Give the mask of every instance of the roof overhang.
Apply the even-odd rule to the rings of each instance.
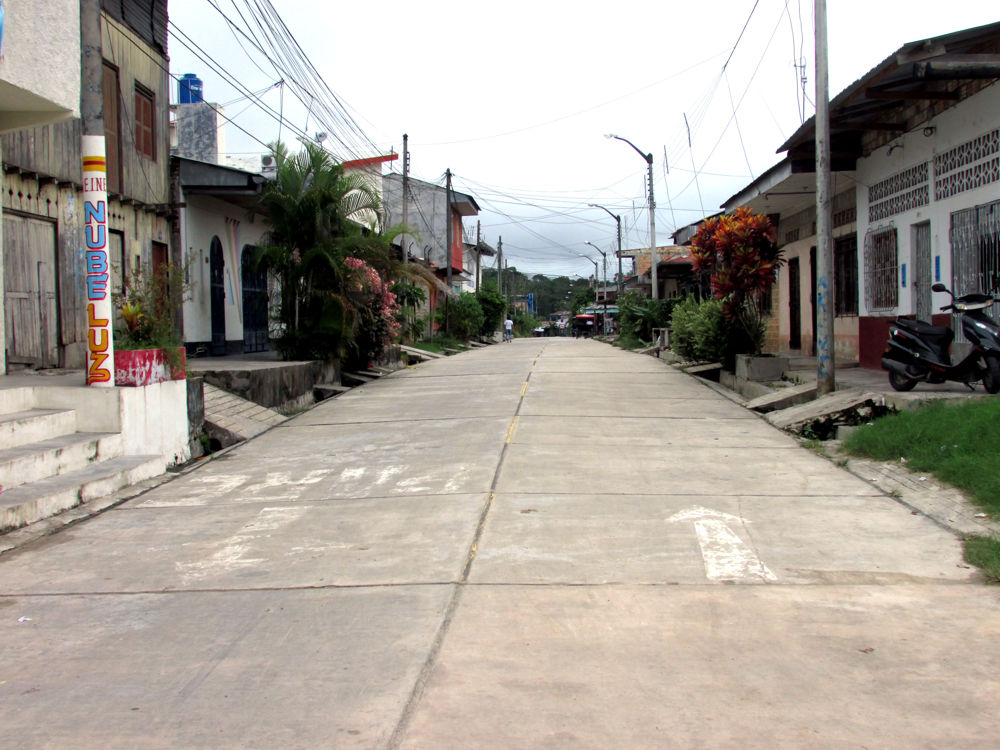
[[[262,175],[216,164],[175,156],[178,163],[179,180],[185,195],[205,195],[220,199],[247,208],[255,206],[267,178]]]
[[[815,204],[816,196],[816,176],[813,168],[806,170],[796,164],[793,160],[786,158],[777,164],[722,204],[723,209],[728,213],[740,207],[745,207],[758,214],[789,216],[804,210]],[[839,193],[854,183],[854,170],[846,170],[832,173],[833,194]]]
[[[866,156],[863,136],[879,132],[890,137],[901,135],[972,94],[965,89],[970,81],[988,81],[1000,78],[1000,22],[906,44],[840,93],[830,103],[831,168],[835,171],[853,170],[856,159]],[[815,118],[809,118],[777,151],[786,152],[793,165],[811,162],[815,160]]]

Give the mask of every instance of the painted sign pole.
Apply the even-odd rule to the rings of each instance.
[[[115,386],[110,265],[108,247],[105,136],[83,135],[82,140],[85,258],[85,283],[88,326],[88,344],[87,385],[110,387]]]

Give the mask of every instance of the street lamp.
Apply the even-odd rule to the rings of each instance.
[[[648,169],[648,202],[650,234],[651,277],[652,289],[652,298],[655,300],[659,298],[657,273],[657,263],[658,259],[656,250],[655,227],[655,205],[653,187],[653,153],[644,153],[629,140],[614,134],[606,134],[605,137],[622,141],[628,144],[646,160]]]
[[[607,285],[606,262],[607,258],[606,253],[590,241],[585,241],[586,244],[592,247],[601,254],[603,261],[604,278],[603,299],[604,308],[603,319],[603,324],[604,332],[607,333]]]
[[[589,203],[587,207],[594,207],[602,209],[612,217],[616,221],[617,229],[617,237],[618,249],[617,253],[618,261],[618,273],[617,290],[619,297],[623,291],[622,257],[621,250],[621,216],[613,213],[608,209],[601,205]]]

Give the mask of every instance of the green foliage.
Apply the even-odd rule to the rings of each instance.
[[[671,348],[686,359],[694,361],[708,360],[721,362],[726,360],[731,327],[723,313],[723,306],[721,300],[707,300],[700,302],[689,296],[674,306],[671,321]]]
[[[494,286],[485,284],[475,293],[483,313],[483,322],[478,334],[485,337],[491,336],[501,327],[506,306],[506,302]]]
[[[925,472],[961,490],[975,503],[988,513],[1000,516],[1000,473],[996,469],[996,457],[1000,452],[1000,399],[989,398],[964,401],[958,404],[941,400],[931,402],[919,408],[884,417],[853,432],[844,442],[844,449],[854,455],[867,456],[878,460],[895,461],[905,458],[907,467],[914,471]]]
[[[622,337],[644,341],[652,341],[654,337],[652,332],[653,328],[665,328],[669,326],[673,309],[680,302],[680,298],[653,300],[633,291],[623,293],[619,300],[619,326]]]
[[[768,312],[763,305],[767,293],[774,283],[783,260],[775,242],[775,229],[767,216],[753,214],[748,208],[742,207],[731,214],[708,219],[701,226],[692,241],[692,249],[695,272],[711,272],[713,292],[716,298],[722,300],[724,314],[740,332],[734,339],[730,353],[744,353],[759,354],[763,345]]]
[[[413,341],[421,336],[425,328],[425,321],[417,317],[417,309],[426,299],[426,293],[423,288],[407,280],[403,279],[396,281],[393,285],[392,290],[395,295],[399,309],[397,313],[397,319],[400,324],[401,341]]]
[[[986,577],[992,582],[996,583],[1000,582],[1000,541],[987,536],[969,536],[964,539],[964,558],[966,562],[981,569]]]
[[[534,329],[542,324],[542,321],[533,315],[526,313],[516,312],[513,319],[514,325],[514,335],[520,337],[529,337],[533,336]]]
[[[260,210],[268,216],[272,230],[258,251],[258,265],[268,270],[277,283],[277,291],[272,300],[280,333],[274,344],[285,359],[344,359],[363,365],[378,357],[397,326],[395,300],[384,280],[393,276],[395,269],[388,238],[372,232],[379,209],[378,195],[357,175],[347,175],[325,150],[309,143],[296,155],[289,155],[283,143],[271,145],[277,164],[277,178],[267,184],[260,200]],[[347,265],[349,257],[364,265]],[[356,222],[369,223],[367,231]]]
[[[482,308],[476,295],[472,293],[464,292],[457,298],[451,298],[439,304],[436,313],[437,322],[440,326],[445,327],[446,317],[450,319],[450,333],[459,340],[466,341],[480,334],[483,324],[484,316]]]
[[[596,301],[596,292],[593,288],[589,287],[577,288],[573,293],[570,306],[572,317],[578,314],[591,303]]]
[[[182,268],[168,263],[155,269],[153,273],[146,275],[139,273],[133,274],[124,292],[114,295],[113,302],[117,312],[114,345],[118,350],[153,349],[163,349],[170,364],[176,364],[172,359],[179,358],[176,351],[184,343],[180,331],[175,324],[175,316],[181,308],[189,287],[185,286]]]

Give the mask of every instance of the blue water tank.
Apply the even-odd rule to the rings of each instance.
[[[198,103],[203,101],[203,82],[194,74],[189,73],[182,76],[179,82],[179,102],[183,104]]]

